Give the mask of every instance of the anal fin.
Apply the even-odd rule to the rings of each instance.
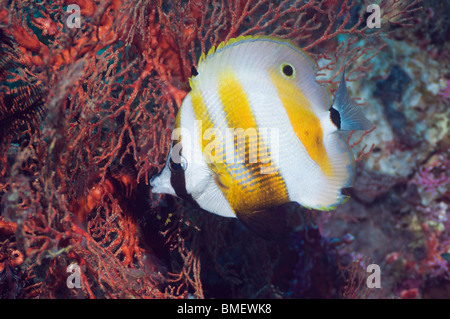
[[[282,205],[276,206],[265,209],[252,212],[236,212],[237,217],[245,227],[260,237],[267,240],[282,241],[288,240],[291,230],[288,224],[289,211]]]

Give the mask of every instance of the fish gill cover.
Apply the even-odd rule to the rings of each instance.
[[[448,122],[449,112],[448,84],[450,80],[447,2],[410,0],[362,1],[357,0],[203,1],[173,1],[81,0],[40,2],[0,0],[0,298],[363,298],[367,297],[442,298],[450,296],[449,258],[450,244],[448,211],[450,171]],[[189,89],[188,81],[201,55],[223,41],[246,35],[268,35],[289,39],[310,54],[319,63],[318,81],[335,89],[344,70],[353,95],[362,99],[364,112],[377,128],[349,138],[349,144],[357,153],[355,186],[347,192],[352,198],[332,212],[308,211],[292,203],[281,209],[291,233],[281,241],[266,241],[246,229],[237,220],[206,214],[190,203],[168,196],[152,195],[148,180],[164,166],[177,111]],[[368,264],[375,264],[382,268],[381,289],[366,286]],[[373,2],[380,7],[380,28],[369,26],[374,10],[366,10]],[[78,267],[79,283],[67,280],[74,266]]]

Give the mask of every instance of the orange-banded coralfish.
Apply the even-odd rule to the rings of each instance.
[[[151,183],[153,193],[165,193],[185,198],[192,198],[201,208],[216,214],[229,217],[248,216],[288,202],[296,202],[305,207],[323,210],[333,209],[344,199],[340,188],[352,186],[354,163],[352,152],[346,142],[345,133],[351,130],[366,130],[372,128],[371,124],[349,97],[343,76],[333,103],[325,87],[316,82],[316,63],[309,55],[288,41],[271,37],[249,36],[234,39],[201,57],[198,66],[198,74],[190,79],[191,90],[183,102],[177,116],[172,138],[173,142],[166,166],[159,175],[152,178]]]

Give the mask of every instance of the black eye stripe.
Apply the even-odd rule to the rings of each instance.
[[[175,174],[173,173],[171,174],[170,181],[172,186],[175,191],[176,195],[181,198],[183,198],[183,196],[187,195],[186,184],[184,170],[179,171],[181,172]]]
[[[172,157],[170,157],[169,162],[169,167],[172,173],[177,174],[180,172],[184,172],[187,168],[188,165],[186,160],[181,154],[177,162],[173,161]]]
[[[169,165],[170,170],[174,173],[184,172],[185,169],[183,167],[181,163],[177,163],[170,159]]]
[[[186,184],[185,173],[186,167],[187,169],[187,164],[184,158],[180,158],[181,162],[179,163],[174,162],[171,156],[169,156],[169,160],[168,162],[169,168],[171,172],[170,182],[177,196],[182,199],[190,201],[195,202],[190,194],[187,193]],[[184,167],[183,165],[184,162]]]
[[[192,203],[197,207],[199,207],[197,202],[193,199],[192,195],[187,192],[186,185],[185,174],[185,170],[181,169],[178,173],[174,174],[173,171],[170,178],[170,182],[177,196],[182,199],[188,201]]]

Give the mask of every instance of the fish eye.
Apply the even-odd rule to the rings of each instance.
[[[169,167],[172,172],[175,173],[184,172],[187,168],[187,163],[186,159],[182,156],[180,155],[179,159],[181,160],[174,162],[171,156],[170,158]]]
[[[290,78],[294,77],[295,73],[295,69],[294,68],[291,64],[287,63],[283,63],[281,66],[281,71],[283,75],[289,78]]]

